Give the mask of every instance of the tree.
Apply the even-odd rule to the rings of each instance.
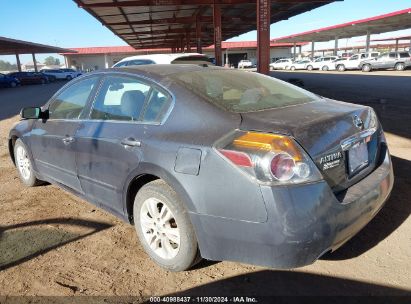
[[[49,65],[60,65],[60,61],[59,59],[52,56],[49,56],[45,58],[44,63],[44,64]]]
[[[17,65],[15,64],[11,64],[11,63],[6,61],[0,60],[0,71],[8,71],[17,70]]]

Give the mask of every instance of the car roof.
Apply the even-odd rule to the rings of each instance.
[[[179,58],[183,58],[193,56],[198,56],[207,57],[206,55],[198,53],[172,53],[168,54],[157,54],[143,55],[139,55],[123,58],[120,62],[139,59],[149,59],[154,61],[159,64],[165,64],[170,63],[175,60]]]

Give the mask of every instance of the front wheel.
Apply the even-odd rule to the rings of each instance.
[[[308,67],[307,65],[307,70],[312,71],[313,70],[313,66],[309,65]]]
[[[15,163],[18,170],[19,176],[23,184],[29,187],[40,185],[43,182],[36,178],[31,161],[29,155],[28,150],[24,143],[19,139],[17,139],[14,146],[14,151]]]
[[[10,84],[11,89],[12,88],[15,88],[17,85],[18,84],[14,81],[13,80]]]
[[[323,66],[322,69],[322,71],[328,71],[329,69],[329,67],[327,66]]]
[[[189,218],[188,214],[176,192],[167,184],[162,180],[155,180],[142,187],[138,192],[134,200],[133,213],[136,231],[140,241],[146,252],[157,264],[170,271],[183,271],[188,269],[201,260],[194,230]]]
[[[340,72],[344,72],[345,70],[345,66],[343,65],[338,65],[337,70]]]
[[[293,66],[292,65],[290,69],[292,70],[290,71],[295,71],[297,69]]]
[[[362,71],[365,72],[370,72],[371,70],[371,66],[368,64],[366,64],[362,66]]]
[[[69,74],[66,78],[67,82],[68,81],[72,80],[72,78]]]
[[[403,71],[405,68],[405,64],[403,63],[397,63],[395,66],[395,70],[399,71]]]

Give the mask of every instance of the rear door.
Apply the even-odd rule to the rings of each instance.
[[[40,119],[36,121],[32,130],[30,138],[30,143],[31,149],[36,166],[41,174],[77,191],[82,192],[76,169],[76,150],[79,144],[75,136],[76,132],[82,125],[81,119],[87,104],[93,95],[99,80],[99,76],[92,76],[75,82],[60,92],[45,106],[48,110],[49,114],[49,118],[44,120]]]
[[[77,160],[78,173],[81,185],[87,196],[94,202],[116,213],[122,213],[122,202],[125,184],[132,171],[136,170],[142,158],[145,145],[145,139],[149,136],[150,126],[157,127],[163,116],[156,115],[163,112],[170,99],[168,95],[149,82],[136,77],[113,74],[105,77],[92,107],[89,118],[85,123],[83,127],[79,129],[76,135],[79,145]],[[148,106],[156,98],[156,107]]]

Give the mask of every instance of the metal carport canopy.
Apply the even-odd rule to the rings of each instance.
[[[4,37],[0,36],[0,55],[9,55],[24,54],[47,53],[75,53],[75,51],[68,49],[62,48],[46,45],[30,42],[19,40]]]
[[[367,35],[368,34],[377,34],[410,28],[411,24],[411,8],[410,8],[390,13],[373,17],[322,28],[288,36],[272,39],[273,42],[313,42],[324,42],[333,40],[337,38],[340,39]]]
[[[253,30],[257,30],[257,3],[262,0],[195,0],[191,1],[179,0],[73,0],[97,19],[128,44],[136,48],[176,48],[181,51],[186,47],[196,46],[200,39],[202,45],[207,46],[214,44],[215,27],[213,23],[213,5],[221,6],[221,40],[225,40]],[[266,0],[271,9],[270,19],[271,23],[286,19],[299,14],[339,0]]]

